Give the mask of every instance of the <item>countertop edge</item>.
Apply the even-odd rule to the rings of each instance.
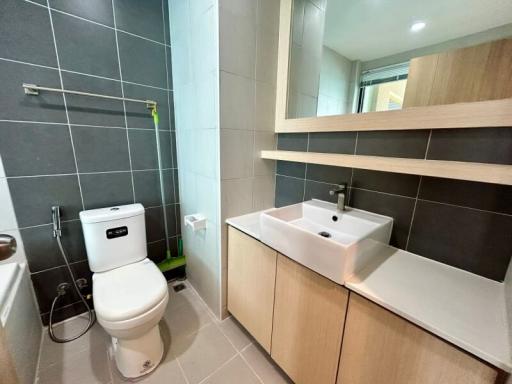
[[[346,282],[345,287],[351,291],[362,296],[376,304],[416,325],[421,328],[446,341],[498,368],[508,373],[512,373],[512,361],[506,362],[486,352],[475,347],[468,343],[453,336],[439,328],[433,326],[428,323],[421,320],[377,297],[358,287],[355,283]]]

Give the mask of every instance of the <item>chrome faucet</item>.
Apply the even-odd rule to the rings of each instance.
[[[341,212],[342,211],[346,210],[346,195],[348,190],[347,183],[341,183],[336,190],[332,190],[328,193],[332,196],[338,195],[337,208]]]

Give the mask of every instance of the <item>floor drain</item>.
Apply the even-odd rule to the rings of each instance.
[[[175,285],[174,284],[173,288],[175,292],[180,292],[182,290],[186,289],[186,286],[182,283],[179,284]]]
[[[331,234],[327,232],[323,231],[319,232],[318,234],[321,236],[325,238],[330,238],[331,236]]]

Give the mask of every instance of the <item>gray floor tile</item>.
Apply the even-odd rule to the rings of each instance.
[[[242,383],[247,384],[260,384],[260,381],[250,368],[239,355],[235,357],[204,381],[204,384],[238,384]]]
[[[90,330],[86,334],[74,341],[67,343],[56,343],[51,340],[46,329],[44,331],[42,348],[42,352],[40,358],[40,370],[44,370],[54,365],[63,364],[66,358],[69,358],[77,354],[95,347],[102,348],[106,351],[106,346],[110,341],[110,337],[97,321]],[[86,313],[76,318],[59,324],[54,328],[56,336],[66,338],[71,337],[82,331],[87,324],[88,318]]]
[[[207,377],[236,354],[236,352],[227,339],[213,323],[206,326],[195,334],[175,340],[171,344],[171,350],[179,360],[190,384],[196,384]]]
[[[104,345],[97,344],[88,349],[73,355],[64,353],[62,363],[55,364],[46,369],[40,371],[38,384],[85,384],[100,383],[105,384],[110,382],[111,378],[108,366],[107,351]]]
[[[259,377],[260,377],[264,384],[276,384],[293,383],[286,375],[270,358],[268,354],[255,344],[253,344],[244,350],[242,354],[245,359],[254,370]]]
[[[238,351],[241,351],[253,342],[253,338],[251,336],[242,326],[237,320],[232,317],[230,317],[222,321],[219,321],[217,324],[226,337],[228,338]]]

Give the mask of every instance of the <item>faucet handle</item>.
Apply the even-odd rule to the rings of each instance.
[[[341,183],[340,183],[335,190],[330,190],[329,193],[332,196],[342,193],[347,191],[347,183],[345,182]]]

